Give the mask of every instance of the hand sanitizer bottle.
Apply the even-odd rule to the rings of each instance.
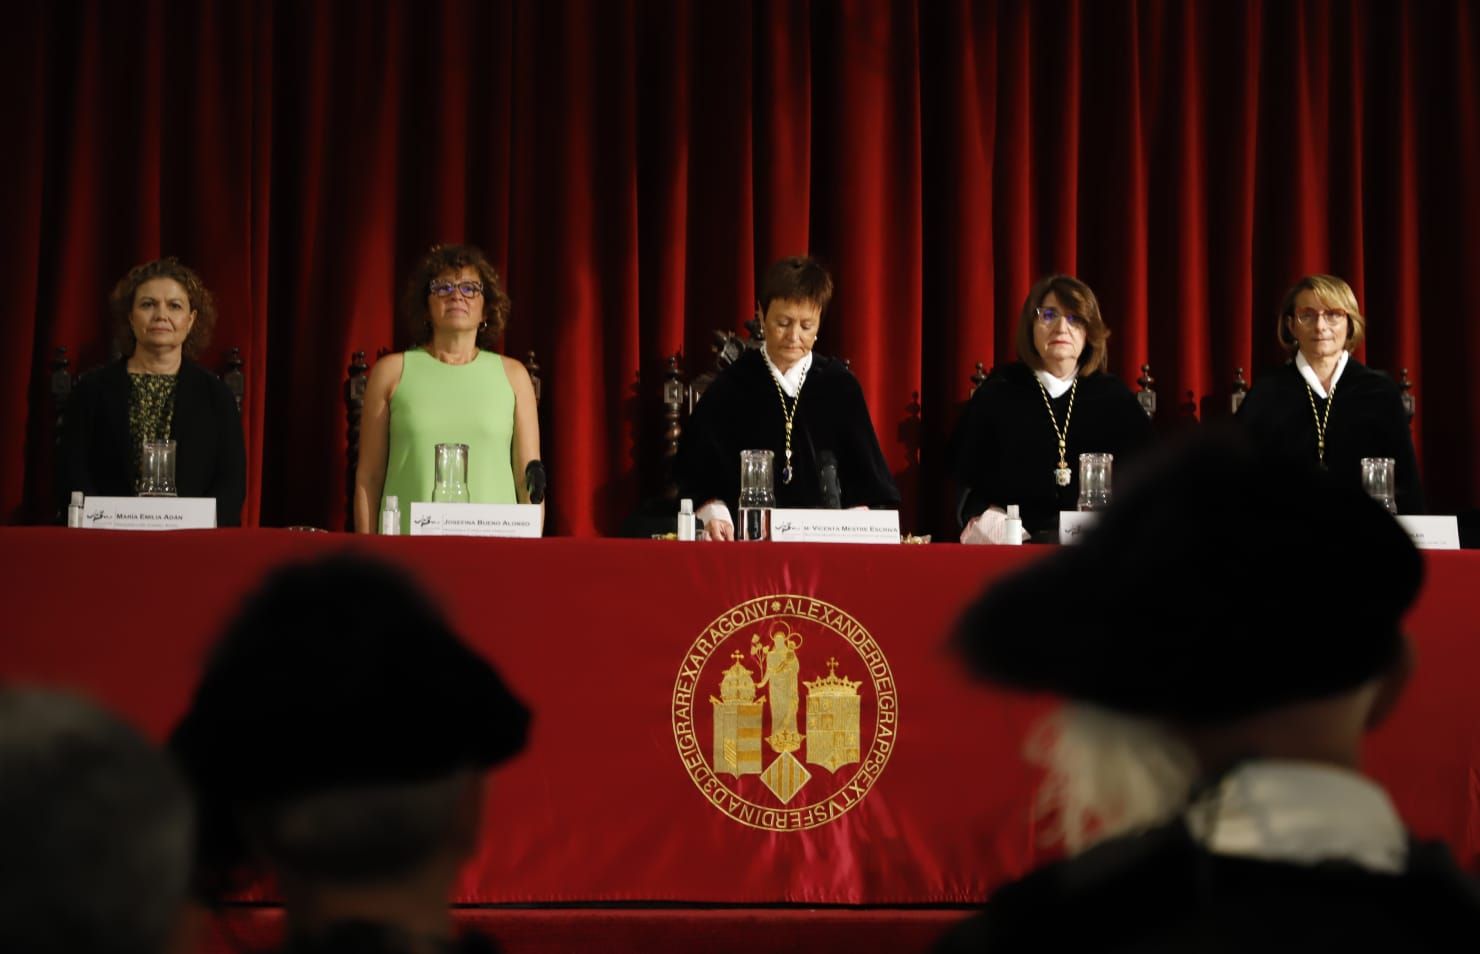
[[[682,541],[692,541],[696,540],[695,516],[693,510],[692,498],[685,498],[681,500],[680,510],[677,516],[677,540]]]
[[[1022,545],[1022,523],[1018,505],[1013,504],[1006,507],[1006,515],[1005,526],[1006,538],[1004,542],[1007,545]]]

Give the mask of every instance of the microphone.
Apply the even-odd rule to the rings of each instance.
[[[819,463],[819,477],[822,499],[822,508],[827,509],[841,509],[841,492],[838,478],[836,457],[833,451],[823,450],[818,453],[817,459]]]
[[[526,468],[525,477],[529,501],[533,504],[543,504],[546,495],[547,477],[545,468],[541,460],[536,459],[529,462]]]

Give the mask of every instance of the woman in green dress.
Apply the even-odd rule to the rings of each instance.
[[[482,503],[530,503],[527,470],[540,456],[537,410],[532,382],[523,363],[491,351],[505,327],[511,305],[499,277],[480,250],[470,246],[436,245],[421,261],[408,281],[401,307],[414,347],[379,359],[369,375],[363,407],[354,500],[355,529],[362,534],[377,531],[385,497],[397,496],[404,533],[409,531],[410,504],[432,499],[435,446],[442,442],[469,446],[468,482],[469,500]]]

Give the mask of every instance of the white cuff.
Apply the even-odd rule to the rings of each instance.
[[[703,504],[695,513],[696,520],[704,524],[716,520],[734,525],[730,512],[725,502],[719,499],[714,499]]]

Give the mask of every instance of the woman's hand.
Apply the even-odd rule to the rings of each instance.
[[[707,501],[695,512],[696,520],[702,524],[702,530],[699,535],[700,539],[730,541],[734,540],[734,525],[727,504],[722,500],[715,498]]]
[[[960,542],[964,544],[1001,544],[1019,541],[1009,541],[1006,514],[1002,508],[992,507],[967,523],[960,536]],[[1031,536],[1024,527],[1021,531],[1021,542],[1027,542]]]
[[[531,378],[524,364],[513,358],[502,356],[505,372],[515,396],[514,422],[512,445],[512,466],[517,502],[530,504],[527,470],[530,462],[541,459],[538,408]]]

